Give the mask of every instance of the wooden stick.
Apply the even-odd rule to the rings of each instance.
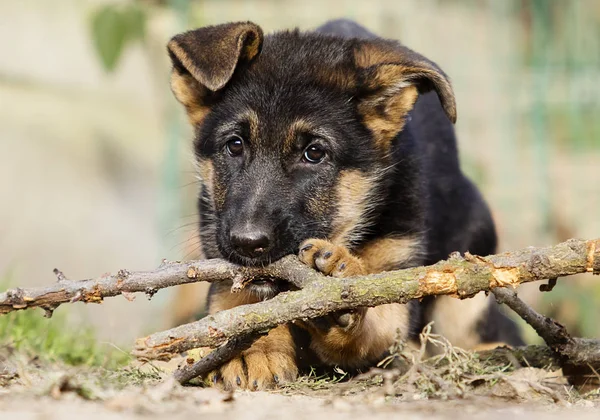
[[[557,358],[563,358],[562,362],[572,364],[585,366],[589,364],[595,368],[600,366],[600,341],[593,339],[575,338],[571,337],[564,326],[556,321],[539,313],[532,308],[520,299],[514,290],[506,288],[496,288],[493,292],[499,303],[505,304],[509,307],[529,324],[547,344],[549,349],[556,353]]]
[[[233,338],[211,352],[206,356],[194,363],[185,365],[174,372],[173,376],[179,383],[184,384],[194,378],[204,376],[222,365],[236,356],[241,352],[247,349],[259,338],[264,334],[252,333],[246,336],[242,336]]]
[[[223,260],[218,259],[186,262],[164,262],[156,271],[134,272],[120,270],[115,274],[108,274],[95,279],[76,281],[68,281],[63,273],[56,269],[54,271],[58,281],[50,286],[30,289],[14,288],[0,294],[0,315],[19,310],[39,307],[51,312],[61,304],[74,302],[101,303],[104,298],[123,295],[130,301],[135,297],[134,293],[141,292],[151,297],[160,289],[178,285],[202,281],[216,282],[234,279],[234,289],[240,289],[248,282],[258,277],[278,278],[285,273],[295,284],[302,285],[302,278],[315,272],[296,261],[296,257],[287,257],[265,268],[241,267]]]
[[[353,278],[340,279],[323,276],[314,272],[307,272],[298,286],[301,290],[282,293],[270,300],[222,311],[194,322],[138,339],[132,352],[135,356],[150,359],[166,359],[192,348],[220,346],[233,337],[246,335],[258,331],[266,331],[280,324],[323,316],[331,312],[367,306],[376,306],[389,303],[406,303],[411,300],[433,295],[449,295],[461,298],[471,297],[482,291],[489,291],[497,287],[515,287],[522,283],[588,272],[600,273],[600,240],[571,240],[555,246],[543,248],[532,248],[486,257],[479,257],[468,254],[462,257],[456,253],[449,259],[427,267],[419,267]],[[293,270],[298,268],[292,260],[285,260],[278,273],[284,279],[288,273],[293,280],[298,272]],[[291,267],[291,273],[286,272]]]

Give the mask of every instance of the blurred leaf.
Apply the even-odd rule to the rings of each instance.
[[[122,16],[124,20],[125,26],[127,29],[126,36],[128,41],[140,41],[144,39],[146,28],[146,14],[143,9],[136,5],[131,5],[122,12]]]
[[[108,71],[114,70],[124,47],[127,35],[127,31],[126,20],[115,6],[105,6],[96,12],[92,21],[92,31],[93,41],[104,68]]]
[[[131,42],[140,41],[144,38],[146,30],[146,21],[147,17],[145,11],[135,4],[125,6],[117,5],[108,5],[101,8],[92,16],[92,36],[95,48],[101,60],[103,67],[109,72],[114,70],[127,44]]]

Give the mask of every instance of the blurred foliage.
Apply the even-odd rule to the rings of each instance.
[[[561,321],[567,328],[572,335],[584,337],[597,337],[599,332],[597,322],[600,318],[600,307],[597,302],[600,302],[600,284],[594,279],[589,279],[589,282],[578,284],[572,281],[566,280],[557,284],[551,293],[543,293],[543,304],[545,314]]]
[[[91,24],[91,32],[93,43],[101,63],[105,70],[110,72],[115,69],[127,45],[143,40],[146,30],[147,14],[145,8],[135,3],[122,5],[118,4],[104,5],[93,14]]]
[[[74,328],[68,323],[66,313],[57,311],[51,319],[44,318],[38,310],[26,310],[15,312],[0,316],[0,347],[9,346],[19,351],[48,362],[61,362],[75,366],[81,365],[103,367],[109,369],[114,369],[125,365],[131,360],[131,356],[126,352],[106,343],[101,343],[97,340],[94,330],[89,327]],[[0,281],[0,290],[7,289],[8,281]]]

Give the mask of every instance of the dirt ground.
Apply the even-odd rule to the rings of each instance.
[[[329,419],[360,419],[364,418],[385,419],[401,416],[405,419],[485,419],[489,420],[502,419],[563,419],[567,416],[583,420],[598,418],[598,408],[588,407],[565,408],[533,403],[519,404],[500,401],[476,400],[471,399],[447,402],[440,401],[392,402],[365,403],[353,401],[349,398],[333,400],[303,396],[285,396],[261,392],[253,393],[236,393],[232,401],[224,402],[212,389],[194,390],[194,395],[184,400],[162,405],[158,410],[151,410],[141,407],[133,409],[121,408],[100,403],[88,402],[70,398],[58,402],[47,397],[42,398],[28,397],[0,397],[0,408],[4,417],[12,420],[47,419],[69,419],[74,418],[92,420],[101,419],[112,420],[163,417],[168,414],[171,419],[205,418],[266,419],[278,419],[284,416],[290,418]]]
[[[176,383],[162,366],[132,366],[110,371],[99,368],[70,367],[42,362],[34,357],[11,354],[9,359],[0,352],[0,418],[13,420],[94,419],[120,420],[143,418],[167,418],[176,419],[201,418],[278,419],[282,417],[320,419],[383,419],[401,416],[405,419],[507,419],[562,419],[566,416],[582,419],[597,419],[600,407],[597,390],[586,397],[570,388],[555,373],[531,368],[517,369],[511,376],[457,393],[455,388],[446,391],[447,396],[436,391],[428,396],[422,381],[419,386],[392,386],[378,375],[347,381],[314,377],[302,377],[298,382],[270,392],[237,391],[229,393],[216,389],[193,386],[183,387]],[[437,382],[443,381],[439,375]]]
[[[165,386],[129,388],[106,400],[88,401],[72,393],[58,397],[25,392],[15,392],[5,389],[0,390],[0,410],[2,417],[14,420],[42,419],[46,420],[59,419],[84,418],[88,420],[103,419],[114,419],[161,418],[167,415],[172,419],[197,418],[199,414],[208,419],[216,417],[242,419],[277,419],[282,417],[320,419],[359,419],[364,418],[383,419],[401,415],[406,419],[454,419],[458,418],[513,419],[556,419],[575,416],[579,419],[597,419],[600,405],[589,401],[575,404],[560,404],[545,402],[518,402],[488,397],[472,397],[450,401],[434,400],[404,400],[400,397],[388,399],[382,396],[367,398],[352,396],[312,396],[292,393],[288,395],[275,392],[257,392],[237,391],[232,396],[214,389],[190,388],[171,390],[162,395]]]

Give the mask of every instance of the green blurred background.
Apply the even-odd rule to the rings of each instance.
[[[464,169],[480,186],[494,211],[503,250],[554,243],[571,237],[600,238],[600,0],[392,0],[370,1],[313,0],[200,0],[142,1],[60,0],[0,0],[0,276],[14,285],[42,285],[53,281],[52,268],[58,267],[74,280],[121,269],[152,269],[163,259],[194,258],[197,246],[194,201],[197,188],[191,156],[191,135],[182,111],[172,98],[168,83],[169,65],[164,47],[171,36],[189,28],[237,20],[253,20],[267,31],[296,27],[311,29],[332,18],[348,16],[380,35],[398,39],[437,62],[453,79],[458,105],[458,132]],[[73,323],[93,323],[107,341],[129,344],[135,336],[168,325],[170,292],[161,292],[149,304],[142,296],[132,303],[116,298],[99,307],[78,305],[58,310],[69,313]],[[560,283],[553,293],[541,295],[532,285],[523,294],[539,308],[565,322],[575,334],[600,337],[600,282],[587,275]]]

